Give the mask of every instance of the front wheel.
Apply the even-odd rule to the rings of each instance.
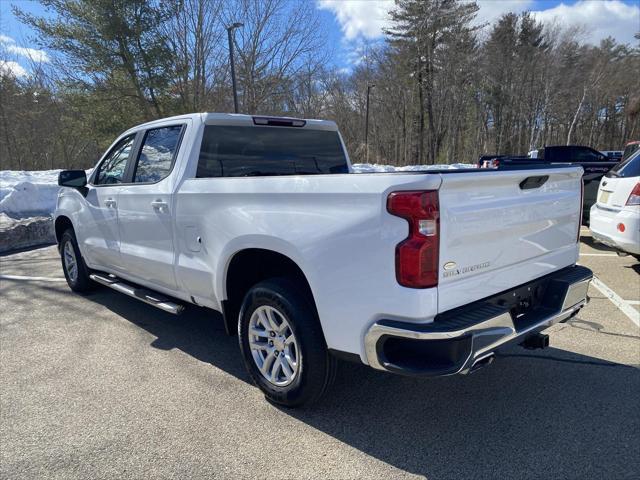
[[[335,376],[336,360],[328,352],[322,331],[312,301],[309,296],[292,281],[284,277],[261,282],[249,290],[242,304],[238,327],[239,341],[245,365],[254,382],[263,392],[268,400],[287,407],[295,407],[311,403],[319,399],[329,386]]]
[[[90,291],[94,285],[92,281],[89,277],[89,270],[85,264],[79,249],[73,229],[69,228],[63,234],[60,241],[59,248],[61,256],[63,272],[69,286],[74,292],[83,293]]]

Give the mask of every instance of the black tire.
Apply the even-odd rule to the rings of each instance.
[[[79,293],[86,293],[93,289],[95,284],[89,277],[90,272],[85,263],[79,249],[73,228],[69,228],[62,235],[59,245],[59,249],[61,257],[62,267],[66,280],[72,291]],[[68,244],[73,251],[75,256],[77,270],[76,275],[71,275],[68,269],[67,263],[65,260],[65,249]]]
[[[262,391],[267,399],[276,404],[291,408],[310,404],[320,399],[335,378],[337,360],[329,354],[313,302],[306,293],[288,278],[275,278],[258,283],[248,291],[241,306],[238,329],[240,347],[245,365],[253,381]],[[255,361],[250,347],[248,330],[252,315],[261,306],[273,307],[286,319],[299,347],[299,360],[296,374],[290,384],[285,386],[277,386],[264,377]]]

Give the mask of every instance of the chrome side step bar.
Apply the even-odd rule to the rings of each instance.
[[[176,315],[180,314],[184,309],[184,305],[176,303],[167,297],[148,289],[131,285],[126,283],[114,275],[93,273],[89,275],[91,279],[96,282],[144,302],[169,313]]]

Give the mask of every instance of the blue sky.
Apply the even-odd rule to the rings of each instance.
[[[507,11],[521,12],[528,10],[545,22],[553,21],[565,25],[575,25],[582,27],[582,41],[596,43],[610,35],[622,42],[634,42],[633,35],[640,30],[640,0],[477,0],[480,7],[478,18],[479,23],[491,22]],[[374,42],[382,38],[382,29],[389,25],[387,13],[393,6],[393,0],[306,0],[314,3],[326,33],[328,49],[332,50],[334,66],[348,70],[359,60],[358,49],[365,42]],[[0,63],[0,68],[10,68],[18,75],[28,74],[29,57],[47,61],[49,56],[32,41],[33,32],[16,20],[11,11],[11,5],[17,5],[24,10],[37,14],[44,13],[44,8],[37,2],[29,0],[0,0]]]

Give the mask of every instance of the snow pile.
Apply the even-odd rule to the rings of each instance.
[[[7,192],[0,201],[0,212],[17,219],[50,214],[54,211],[56,204],[56,199],[59,187],[55,184],[36,184],[28,182],[21,182],[8,189],[3,188],[3,194]]]
[[[53,229],[52,214],[56,206],[58,188],[57,181],[60,170],[36,171],[11,171],[5,170],[0,172],[0,252],[9,252],[17,249],[52,243],[56,242]]]
[[[0,212],[0,230],[4,229],[8,229],[14,226],[17,221],[19,220],[13,219],[15,218],[10,217],[3,212]]]
[[[434,170],[457,169],[477,168],[477,165],[473,164],[455,163],[457,164],[416,165],[411,165],[399,167],[390,165],[368,164],[353,164],[352,166],[354,174],[355,173],[393,172],[396,171],[419,171]]]

